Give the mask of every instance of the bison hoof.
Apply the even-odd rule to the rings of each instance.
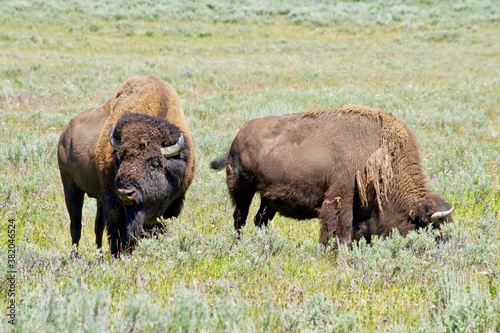
[[[79,258],[79,254],[77,250],[73,249],[72,250],[70,255],[70,259],[77,259]]]

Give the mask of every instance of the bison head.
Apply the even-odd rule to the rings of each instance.
[[[410,216],[417,227],[421,227],[431,225],[435,228],[439,229],[441,224],[448,222],[454,222],[451,214],[454,208],[439,196],[431,192],[426,195],[422,201],[418,204],[416,209],[410,212]]]
[[[131,240],[135,241],[143,231],[145,226],[153,226],[156,222],[156,218],[162,216],[171,203],[178,197],[186,171],[186,166],[189,154],[184,137],[178,127],[162,119],[142,114],[132,113],[125,113],[112,128],[109,135],[110,142],[114,149],[114,165],[116,174],[114,182],[117,197],[125,207],[128,234]]]

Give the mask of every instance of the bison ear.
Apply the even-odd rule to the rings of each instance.
[[[161,152],[162,154],[165,158],[169,158],[178,155],[184,147],[185,145],[184,137],[182,133],[181,133],[178,141],[176,144],[166,147],[161,148]]]
[[[110,143],[114,149],[114,150],[118,151],[119,149],[120,144],[120,140],[116,138],[115,133],[115,125],[113,125],[110,130],[109,135],[109,139]]]

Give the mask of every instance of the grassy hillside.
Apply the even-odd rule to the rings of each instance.
[[[0,13],[0,245],[0,332],[103,332],[495,332],[500,331],[500,93],[500,6],[498,1],[384,1],[268,1],[52,1],[4,1]],[[387,238],[326,251],[318,244],[319,220],[299,221],[277,216],[266,231],[248,224],[240,241],[233,238],[231,205],[225,183],[225,174],[211,171],[207,163],[225,150],[240,127],[254,117],[304,111],[313,108],[337,108],[350,102],[384,109],[402,119],[416,135],[430,187],[455,206],[454,223],[444,227],[445,242],[435,242],[432,230]],[[79,258],[70,260],[71,244],[69,223],[57,167],[56,149],[59,133],[75,114],[105,102],[127,77],[154,74],[169,82],[180,95],[196,146],[197,170],[180,217],[165,222],[167,232],[156,239],[142,240],[134,253],[111,261],[107,245],[101,255],[95,251],[93,225],[96,203],[89,198],[84,205],[84,225]],[[15,284],[9,272],[10,236],[15,235]],[[9,305],[15,300],[16,326],[9,324]],[[251,210],[256,213],[257,196]]]

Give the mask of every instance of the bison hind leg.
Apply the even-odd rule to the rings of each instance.
[[[229,190],[232,201],[235,207],[233,215],[234,223],[234,227],[236,231],[238,238],[240,234],[240,229],[246,224],[246,220],[248,216],[250,206],[256,191],[252,183],[239,178],[240,181],[234,183],[229,186]]]
[[[229,154],[226,170],[227,176],[227,183],[230,196],[235,207],[233,215],[234,223],[234,227],[236,231],[236,236],[240,237],[240,230],[246,223],[250,206],[256,191],[256,186],[251,173],[243,173],[240,159],[232,154]]]
[[[270,220],[271,221],[274,217],[276,213],[276,210],[270,205],[269,201],[262,197],[261,198],[261,202],[260,207],[257,213],[254,218],[254,222],[256,226],[260,227],[269,225],[268,224]]]
[[[238,237],[242,227],[246,224],[246,220],[248,216],[249,210],[250,205],[253,199],[255,192],[251,191],[247,191],[249,192],[239,193],[238,197],[233,197],[233,201],[235,205],[235,209],[233,215],[234,223],[234,227]]]
[[[70,220],[70,231],[72,240],[72,244],[78,246],[81,237],[82,221],[82,211],[85,193],[79,188],[77,186],[71,177],[63,176],[62,175],[62,179],[66,206],[69,214]]]

